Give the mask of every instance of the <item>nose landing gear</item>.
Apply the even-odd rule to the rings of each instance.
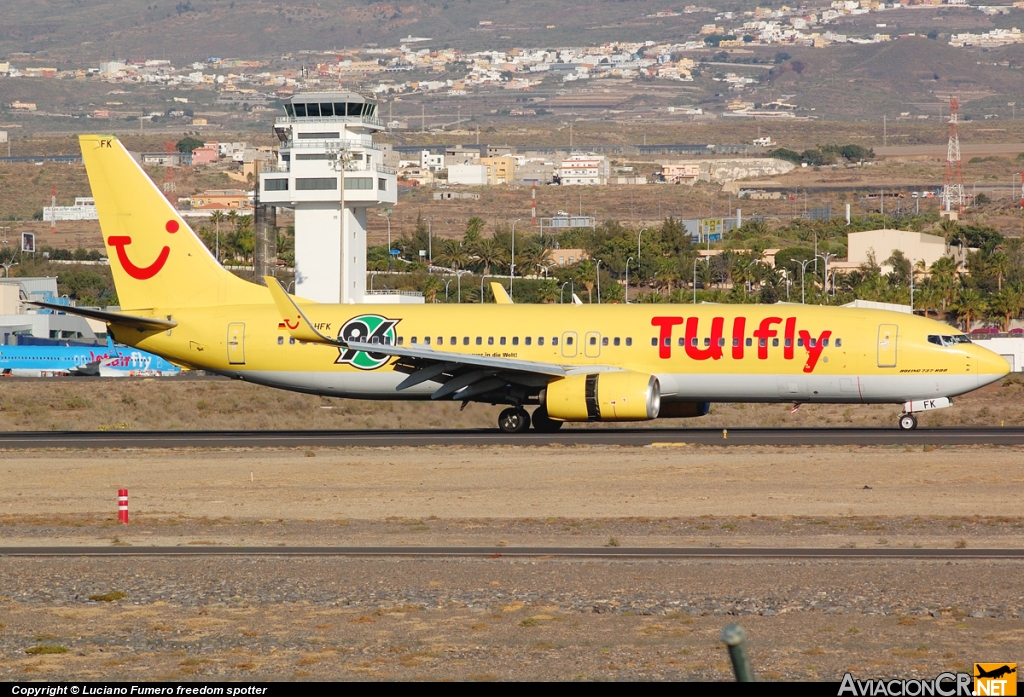
[[[900,415],[898,422],[899,428],[902,430],[913,430],[917,428],[918,424],[917,417],[909,413],[905,413]]]

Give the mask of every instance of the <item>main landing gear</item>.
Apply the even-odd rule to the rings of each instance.
[[[564,422],[549,418],[545,407],[541,406],[534,410],[532,419],[527,411],[521,407],[510,407],[503,410],[500,414],[498,420],[498,428],[505,433],[520,433],[529,429],[532,421],[533,429],[541,433],[552,433],[558,431]]]
[[[899,428],[902,430],[913,430],[917,428],[918,424],[916,416],[910,413],[905,413],[900,415],[898,422]]]
[[[505,433],[520,433],[528,429],[531,421],[529,413],[524,409],[520,407],[511,407],[503,410],[498,417],[498,426],[501,431]]]

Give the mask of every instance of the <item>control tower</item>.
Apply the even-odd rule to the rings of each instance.
[[[321,303],[366,303],[366,221],[368,208],[393,205],[397,202],[397,177],[394,169],[384,166],[380,146],[373,143],[372,134],[385,128],[378,116],[376,101],[350,92],[298,93],[284,102],[285,116],[277,119],[274,129],[280,143],[277,164],[264,165],[260,175],[260,203],[293,208],[295,213],[295,294]],[[413,301],[411,297],[392,295],[372,298],[373,302]]]

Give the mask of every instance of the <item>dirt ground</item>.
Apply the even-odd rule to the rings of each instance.
[[[1013,660],[1024,651],[1024,602],[1018,561],[664,560],[285,558],[0,558],[0,680],[232,680],[339,679],[584,680],[729,679],[731,670],[718,634],[736,620],[746,627],[754,669],[766,679],[839,680],[848,669],[857,677],[931,676],[979,661]],[[1024,481],[1024,447],[638,447],[592,446],[239,450],[4,451],[0,457],[0,545],[258,545],[719,546],[1019,548],[1024,541],[1024,517],[1019,503]],[[130,491],[131,525],[116,523],[116,492],[122,486]]]

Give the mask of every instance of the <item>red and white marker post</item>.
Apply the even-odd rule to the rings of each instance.
[[[119,489],[118,494],[118,521],[128,525],[129,520],[128,503],[128,489]]]

